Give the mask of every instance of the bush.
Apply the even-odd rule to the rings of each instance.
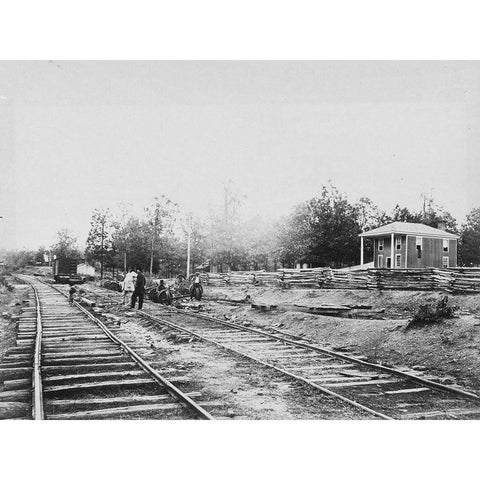
[[[455,307],[448,306],[448,296],[445,296],[435,304],[421,304],[413,317],[407,325],[407,328],[416,327],[438,323],[445,319],[454,317]]]

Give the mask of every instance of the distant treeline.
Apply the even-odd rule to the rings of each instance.
[[[178,205],[164,196],[155,198],[153,204],[145,208],[142,217],[125,212],[115,216],[108,210],[94,210],[86,246],[82,250],[77,243],[77,239],[66,230],[59,230],[57,242],[48,248],[42,247],[35,251],[8,252],[5,259],[8,266],[15,268],[44,261],[44,254],[82,258],[100,268],[101,263],[105,269],[140,266],[149,272],[163,276],[171,276],[186,272],[187,240],[190,231],[192,271],[201,266],[221,272],[231,270],[275,270],[282,267],[293,267],[297,263],[326,267],[341,268],[359,263],[359,233],[395,221],[422,223],[437,228],[442,222],[448,231],[459,235],[459,266],[480,266],[480,207],[472,210],[460,227],[455,218],[431,198],[424,197],[416,211],[398,205],[390,212],[386,212],[365,197],[352,204],[333,184],[321,187],[319,195],[294,207],[290,215],[273,221],[257,216],[242,221],[240,196],[225,186],[224,204],[209,212],[208,220],[201,221],[192,217],[183,219],[179,217]],[[372,259],[371,245],[365,242],[366,262]]]

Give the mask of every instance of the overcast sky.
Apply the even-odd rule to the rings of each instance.
[[[151,202],[154,196],[164,194],[198,216],[207,215],[209,204],[221,203],[223,184],[231,179],[244,197],[243,214],[273,217],[290,212],[292,206],[316,195],[328,179],[353,201],[365,195],[388,211],[397,203],[419,210],[422,193],[430,194],[461,221],[471,208],[480,206],[480,62],[138,62],[0,62],[0,165],[1,169],[0,220],[0,247],[35,247],[52,244],[59,228],[69,228],[84,243],[92,210],[129,202],[139,209]]]

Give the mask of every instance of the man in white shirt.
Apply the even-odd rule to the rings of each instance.
[[[129,271],[125,276],[122,286],[123,296],[123,304],[129,304],[131,300],[131,297],[135,288],[136,278],[136,274],[131,267]]]

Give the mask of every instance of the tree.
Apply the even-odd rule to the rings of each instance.
[[[474,209],[467,215],[465,224],[463,225],[460,233],[459,256],[461,263],[466,266],[476,266],[480,265],[480,207]]]
[[[81,254],[77,242],[77,237],[73,236],[68,229],[62,229],[57,232],[57,242],[50,247],[51,254],[57,256],[57,258],[81,258]]]
[[[147,216],[148,225],[150,226],[150,275],[152,275],[153,271],[155,252],[158,251],[158,241],[161,234],[169,234],[172,232],[172,228],[175,218],[174,213],[176,212],[178,205],[163,195],[159,197],[155,197],[153,204],[145,209]]]
[[[45,262],[45,255],[48,253],[45,247],[44,246],[40,246],[37,250],[35,254],[35,263],[40,263],[43,265]]]
[[[309,255],[310,236],[308,230],[308,212],[305,204],[296,205],[294,212],[289,216],[283,218],[276,222],[275,227],[276,234],[274,238],[273,251],[274,261],[281,263],[283,267],[288,266],[294,266],[296,260],[307,259]]]
[[[362,230],[358,219],[359,215],[358,209],[347,200],[331,183],[328,187],[323,186],[320,195],[296,207],[294,212],[280,231],[279,237],[281,249],[279,259],[290,264],[294,261],[303,261],[320,266],[332,266],[337,267],[355,264],[358,260],[359,239],[358,235]]]
[[[388,223],[389,219],[388,215],[383,211],[378,208],[370,198],[366,197],[361,197],[357,203],[354,206],[357,212],[357,220],[363,232],[376,228]]]
[[[439,228],[443,223],[445,230],[455,234],[458,233],[457,221],[452,215],[441,206],[434,201],[431,196],[424,205],[422,222],[427,225],[431,226],[434,228]]]
[[[35,252],[30,250],[22,250],[20,251],[7,251],[5,255],[5,263],[8,269],[17,270],[30,266],[35,265]]]
[[[308,204],[310,215],[310,220],[309,230],[311,235],[310,246],[310,262],[318,264],[322,266],[327,265],[338,267],[354,264],[358,262],[359,239],[358,234],[362,231],[358,221],[356,208],[333,186],[329,184],[329,188],[323,186],[321,195],[311,200]]]
[[[357,213],[357,221],[363,233],[364,232],[379,227],[388,223],[391,221],[388,215],[382,210],[368,197],[361,197],[358,202],[354,206]],[[364,255],[367,262],[373,260],[373,242],[370,240],[366,240],[364,247]]]
[[[145,221],[130,215],[130,218],[123,219],[122,223],[114,222],[114,229],[112,233],[112,241],[115,246],[115,254],[113,259],[116,266],[121,268],[126,258],[127,267],[134,268],[139,267],[145,269],[148,264],[149,258],[149,240],[151,232],[149,224]]]
[[[85,254],[86,259],[91,262],[100,261],[101,269],[100,277],[103,278],[104,266],[105,260],[111,267],[113,258],[115,254],[114,246],[112,237],[113,229],[112,218],[109,209],[103,210],[99,209],[95,209],[92,214],[89,233],[87,238]]]
[[[398,203],[394,208],[390,216],[386,216],[387,223],[394,222],[405,222],[418,223],[422,223],[422,212],[412,212],[406,207],[401,207]]]
[[[241,204],[240,196],[234,189],[233,184],[230,182],[224,186],[224,200],[221,209],[211,209],[210,214],[210,221],[208,239],[208,252],[212,263],[221,266],[226,265],[229,270],[237,270],[239,266],[244,263],[247,256],[242,242],[241,233],[242,232],[239,211]]]
[[[274,264],[274,250],[271,239],[275,237],[274,224],[257,215],[242,223],[241,231],[244,235],[243,242],[245,251],[248,255],[245,259],[247,269],[259,270],[262,269],[268,270]]]
[[[207,236],[205,226],[203,223],[189,215],[188,215],[186,219],[181,222],[180,225],[183,235],[177,244],[180,246],[181,263],[184,263],[188,256],[188,239],[190,236],[190,263],[193,271],[196,265],[203,264],[207,259]]]

